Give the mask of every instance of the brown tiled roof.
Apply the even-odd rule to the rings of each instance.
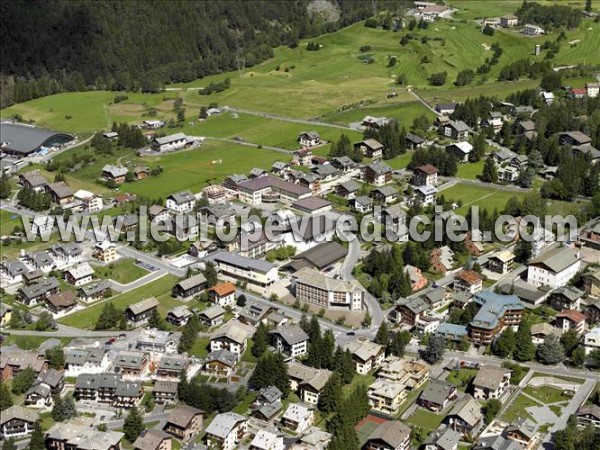
[[[56,307],[66,307],[73,306],[76,302],[76,291],[66,291],[51,295],[47,300],[51,304]]]
[[[461,270],[456,276],[456,277],[469,284],[474,284],[481,280],[483,280],[482,279],[481,275],[476,272],[472,270]]]
[[[416,168],[415,171],[419,171],[429,175],[432,174],[434,174],[438,172],[438,169],[434,166],[430,164],[426,164]]]
[[[225,283],[220,283],[211,288],[210,290],[215,292],[221,297],[233,293],[237,290],[236,289],[235,285],[229,282],[223,282]]]
[[[579,311],[575,310],[564,310],[559,313],[558,313],[556,317],[559,318],[564,318],[568,319],[573,322],[578,324],[585,320],[585,315]]]

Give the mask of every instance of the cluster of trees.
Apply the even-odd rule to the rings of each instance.
[[[468,325],[473,319],[479,310],[479,306],[473,302],[469,302],[464,308],[452,307],[449,312],[448,323],[460,325]]]
[[[457,74],[457,76],[456,80],[454,84],[457,86],[463,86],[468,84],[474,79],[475,75],[475,73],[470,69],[466,69],[461,71]]]
[[[321,47],[319,43],[317,42],[309,41],[306,47],[306,50],[309,51],[316,51],[320,50]]]
[[[145,429],[142,415],[136,406],[133,406],[129,411],[129,412],[123,423],[123,431],[125,435],[125,439],[132,443],[138,438]]]
[[[276,386],[282,393],[285,398],[291,391],[289,376],[283,354],[279,352],[272,353],[267,351],[258,361],[251,377],[249,381],[252,386],[258,389],[271,386]]]
[[[457,104],[454,112],[451,117],[455,120],[461,120],[471,127],[478,127],[480,119],[487,117],[493,109],[493,104],[498,102],[495,97],[480,96],[476,98],[468,98],[462,103]]]
[[[112,302],[106,302],[99,316],[95,325],[95,330],[109,330],[113,329],[126,330],[127,328],[127,319],[125,314],[123,310],[118,309],[114,306]]]
[[[18,192],[17,197],[19,203],[25,207],[37,212],[38,211],[44,211],[50,209],[51,203],[51,198],[49,194],[45,192],[41,192],[39,193],[34,190],[30,188],[23,188]]]
[[[384,293],[392,299],[396,299],[408,296],[412,291],[411,281],[408,273],[403,270],[404,266],[404,261],[402,248],[394,244],[390,250],[381,250],[374,249],[365,259],[363,265],[363,271],[371,276],[371,281],[368,289],[375,297],[380,298],[384,297]]]
[[[543,185],[539,193],[544,197],[565,200],[572,200],[580,195],[593,196],[599,191],[600,173],[600,168],[596,164],[592,164],[590,154],[579,155],[575,156],[569,148],[563,150],[558,167],[557,176]]]
[[[224,80],[219,82],[212,82],[207,86],[199,90],[199,95],[210,95],[216,93],[222,92],[230,88],[231,84],[230,78],[229,77]]]
[[[380,326],[375,337],[374,342],[385,347],[386,349],[386,355],[391,355],[399,357],[404,356],[404,352],[406,347],[410,342],[412,335],[410,332],[406,331],[393,332],[389,330],[387,323],[384,321]]]
[[[11,193],[11,186],[9,180],[9,179],[6,175],[2,175],[0,178],[0,199],[5,199],[9,197]]]
[[[367,393],[367,389],[363,384],[359,384],[349,396],[344,399],[340,392],[332,401],[333,407],[332,411],[337,412],[327,421],[327,429],[332,435],[332,439],[328,446],[328,450],[346,450],[359,448],[359,440],[353,425],[359,422],[368,414],[370,407]]]
[[[330,158],[337,157],[347,156],[351,158],[354,162],[362,162],[364,156],[362,152],[358,147],[355,149],[350,139],[346,134],[342,134],[338,141],[332,141],[330,150],[329,155]]]
[[[197,341],[198,333],[201,329],[201,324],[196,314],[193,314],[183,328],[181,337],[179,342],[178,349],[178,353],[189,352],[196,342]]]
[[[521,23],[533,23],[539,25],[548,30],[561,27],[572,28],[578,27],[581,22],[582,15],[580,10],[564,5],[557,4],[545,5],[535,2],[524,0],[522,5],[515,13]]]
[[[52,417],[55,422],[61,422],[72,418],[77,416],[77,413],[74,399],[72,395],[68,395],[63,399],[60,395],[56,395],[53,399],[54,404],[51,413]]]
[[[384,146],[383,155],[383,159],[392,159],[401,154],[406,153],[407,147],[405,138],[406,136],[406,131],[404,127],[400,128],[399,121],[393,120],[377,129],[371,128],[367,128],[363,134],[364,139],[373,138],[379,141]]]
[[[447,79],[447,73],[445,70],[444,72],[434,73],[431,74],[428,79],[429,84],[433,85],[434,86],[441,86],[445,84]]]
[[[494,28],[488,24],[482,29],[482,33],[488,36],[494,36],[495,32]]]
[[[553,69],[549,61],[531,63],[529,59],[525,58],[516,60],[501,68],[498,78],[499,81],[514,81],[518,80],[522,77],[527,76],[534,79],[541,77]]]
[[[426,347],[422,354],[424,360],[431,364],[435,364],[442,360],[445,352],[446,346],[446,339],[441,335],[436,334],[429,336],[427,342]]]
[[[12,380],[12,393],[16,395],[20,395],[25,393],[33,384],[38,376],[32,367],[27,367],[19,372]]]
[[[26,13],[18,4],[2,3],[0,13],[8,22],[21,25],[1,30],[0,39],[8,44],[3,46],[0,55],[2,60],[7,62],[2,68],[2,99],[0,107],[60,92],[95,89],[159,91],[166,83],[187,82],[209,75],[253,66],[273,56],[273,48],[282,45],[297,46],[300,39],[320,35],[369,17],[373,13],[369,3],[336,1],[335,8],[340,14],[333,21],[311,11],[303,1],[284,8],[265,0],[232,4],[205,2],[191,5],[183,1],[169,2],[159,9],[150,4],[99,2],[53,2],[33,3]],[[36,38],[36,30],[46,29],[45,40]],[[164,21],[163,17],[171,17],[177,24],[177,28]],[[198,27],[202,27],[203,33],[197,33]]]
[[[198,376],[194,377],[191,382],[187,380],[187,376],[184,372],[181,377],[178,387],[178,398],[186,404],[208,412],[209,414],[216,411],[220,413],[231,411],[237,405],[238,401],[235,395],[225,388],[219,388],[203,383]]]
[[[289,259],[295,255],[296,251],[296,247],[291,245],[279,247],[277,249],[271,250],[267,252],[265,259],[270,262],[276,261],[285,261]]]
[[[13,405],[13,401],[12,396],[8,388],[8,387],[7,383],[1,383],[0,386],[0,411],[3,411],[7,409]]]
[[[490,48],[493,52],[492,58],[486,58],[485,63],[478,67],[476,73],[479,74],[486,74],[490,72],[492,66],[498,63],[499,59],[503,52],[503,50],[497,42],[491,45]]]
[[[63,369],[65,365],[65,356],[63,348],[59,346],[55,346],[46,350],[45,356],[48,361],[49,367],[59,371]]]
[[[456,157],[446,152],[444,148],[432,147],[428,148],[424,148],[418,149],[414,152],[408,165],[408,169],[412,170],[420,166],[427,164],[433,164],[438,170],[440,175],[450,177],[452,177],[456,175],[458,169],[458,165]]]
[[[594,450],[600,448],[600,430],[591,425],[583,429],[578,428],[577,419],[576,415],[571,415],[568,420],[565,429],[554,432],[553,441],[555,450]]]

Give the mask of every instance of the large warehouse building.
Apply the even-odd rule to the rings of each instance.
[[[26,156],[39,151],[43,151],[52,147],[61,146],[74,140],[74,137],[68,134],[55,132],[32,126],[20,124],[2,122],[0,125],[0,140],[2,152],[22,156]]]

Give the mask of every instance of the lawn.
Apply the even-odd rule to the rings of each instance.
[[[257,359],[252,353],[252,350],[254,343],[253,339],[251,337],[248,341],[247,347],[245,352],[244,353],[241,358],[242,361],[254,363],[258,360]]]
[[[390,168],[394,170],[405,169],[411,161],[412,156],[412,152],[408,152],[398,156],[392,159],[384,161]]]
[[[15,226],[21,226],[22,222],[19,215],[14,214],[4,210],[0,210],[0,235],[4,236],[12,233]]]
[[[411,101],[383,106],[367,107],[353,109],[346,111],[338,111],[322,116],[321,119],[327,122],[343,125],[348,125],[353,122],[360,122],[366,116],[394,118],[399,122],[400,126],[409,130],[415,118],[424,115],[428,117],[432,122],[436,115],[419,101]]]
[[[24,335],[8,335],[2,345],[15,345],[21,349],[26,350],[31,350],[39,348],[41,345],[43,343],[49,339],[56,339],[42,336]],[[63,346],[71,342],[72,338],[58,338],[61,342]]]
[[[554,387],[548,386],[543,386],[537,387],[527,386],[524,388],[524,392],[541,402],[547,404],[570,400],[572,398],[563,394],[562,390]]]
[[[233,412],[240,414],[244,414],[249,410],[250,406],[255,400],[257,396],[255,393],[247,393],[242,402],[238,403],[238,404],[233,410]]]
[[[210,337],[198,337],[194,345],[191,349],[189,353],[192,355],[199,357],[205,357],[209,354],[209,350]]]
[[[445,416],[442,414],[436,414],[427,410],[419,408],[407,419],[408,424],[422,428],[426,430],[427,434],[436,429],[441,423]]]
[[[461,164],[458,166],[458,170],[456,176],[458,178],[471,179],[476,180],[481,175],[485,161],[483,159],[478,162]]]
[[[148,274],[148,271],[138,266],[133,259],[125,258],[127,259],[121,259],[114,263],[112,263],[107,266],[101,266],[95,267],[95,275],[101,278],[110,279],[121,284],[128,284]]]
[[[170,275],[166,275],[154,281],[134,290],[116,296],[109,300],[117,309],[124,309],[131,304],[138,302],[146,298],[156,297],[161,304],[158,310],[164,314],[165,309],[170,309],[171,305],[171,301],[178,302],[170,298],[170,294],[172,287],[178,280],[178,278]],[[65,325],[85,329],[93,329],[96,322],[104,306],[105,300],[84,309],[60,318],[59,322]],[[168,307],[164,304],[168,302]],[[167,294],[166,298],[164,294]]]
[[[48,241],[42,241],[39,237],[34,241],[29,241],[17,244],[11,245],[0,244],[0,252],[3,258],[10,259],[18,258],[22,249],[28,252],[35,252],[47,249],[58,242],[60,237],[58,233],[54,233],[48,237]]]
[[[535,422],[535,419],[527,412],[525,408],[529,407],[540,406],[538,402],[523,395],[519,395],[505,412],[502,416],[502,421],[510,423],[519,418],[529,418]]]
[[[446,380],[450,383],[458,387],[463,393],[477,374],[478,370],[474,369],[462,368],[460,369],[451,371]]]
[[[449,188],[441,191],[447,201],[451,200],[455,201],[462,200],[463,206],[454,211],[458,214],[466,214],[470,206],[476,205],[486,209],[491,213],[496,207],[500,213],[504,208],[508,200],[512,197],[516,197],[520,199],[524,197],[524,193],[511,191],[501,190],[493,186],[489,186],[474,185],[466,183],[459,183]]]
[[[350,384],[348,384],[342,387],[342,391],[344,398],[350,395],[358,385],[362,384],[367,387],[371,385],[375,379],[375,376],[371,374],[365,375],[355,374]]]

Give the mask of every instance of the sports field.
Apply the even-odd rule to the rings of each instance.
[[[362,447],[369,437],[375,430],[380,424],[386,422],[386,420],[380,417],[373,415],[369,414],[361,421],[355,425],[355,429],[357,433],[360,445]]]

